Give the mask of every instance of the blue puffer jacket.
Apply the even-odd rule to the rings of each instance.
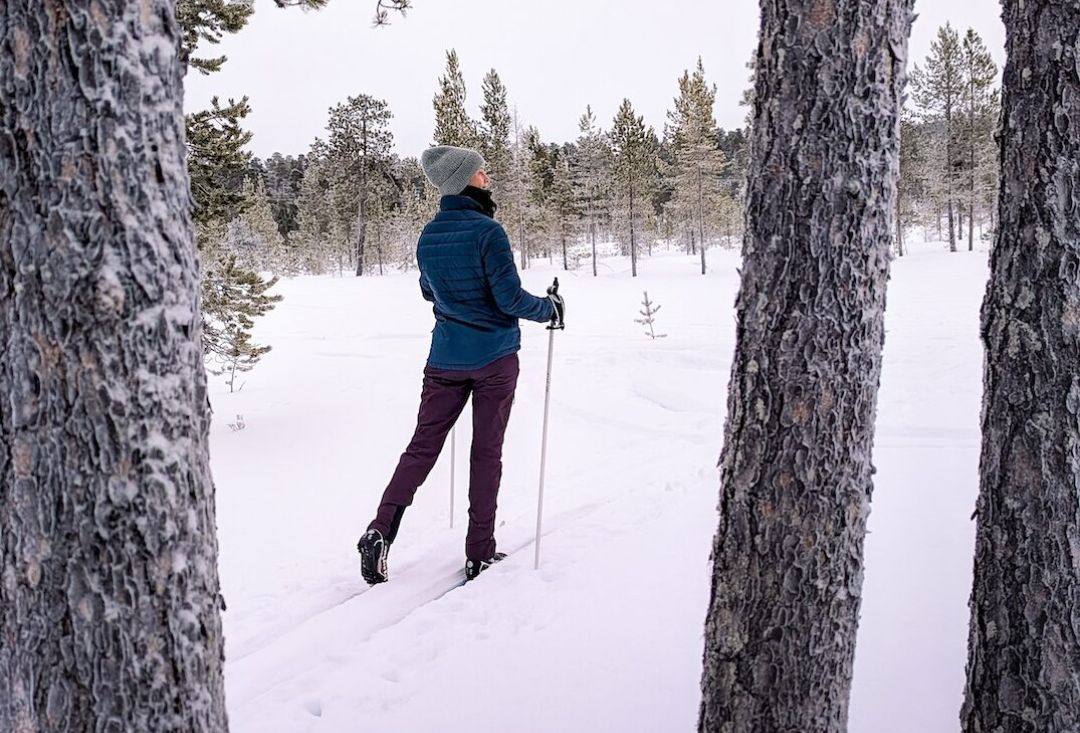
[[[423,230],[417,246],[417,259],[421,273],[420,284],[424,298],[433,303],[436,320],[428,362],[429,367],[456,370],[477,369],[520,349],[519,318],[540,322],[550,321],[555,309],[549,299],[533,296],[522,289],[508,238],[502,226],[483,212],[479,203],[464,195],[448,195],[441,198],[439,213]]]

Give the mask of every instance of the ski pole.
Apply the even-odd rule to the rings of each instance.
[[[449,525],[451,529],[454,527],[454,509],[455,487],[456,463],[456,426],[452,428],[451,435],[450,475],[450,516]]]
[[[564,328],[563,323],[554,321],[547,328],[549,336],[544,409],[538,504],[535,549],[534,569],[538,569],[540,562],[540,546],[542,523],[545,472],[546,464],[548,423],[549,415],[554,336],[555,331]],[[558,287],[558,279],[556,277],[553,285],[549,292],[557,295]]]

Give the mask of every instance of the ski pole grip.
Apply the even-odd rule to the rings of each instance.
[[[547,330],[561,330],[565,328],[558,316],[557,311],[551,322],[547,327]],[[557,276],[554,279],[553,285],[548,288],[547,293],[550,295],[558,295],[559,282]]]

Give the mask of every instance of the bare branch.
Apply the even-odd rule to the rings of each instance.
[[[389,17],[391,12],[396,12],[404,16],[407,10],[411,9],[412,5],[412,0],[377,0],[377,4],[374,22],[374,27],[389,25]]]
[[[300,7],[304,9],[321,9],[326,6],[329,0],[274,0],[275,4],[279,7],[283,8],[288,7]]]
[[[390,14],[395,12],[404,16],[407,10],[411,9],[413,0],[377,0],[373,23],[374,27],[388,25],[390,21]],[[329,0],[274,0],[276,6],[283,8],[290,7],[300,7],[306,10],[315,10],[322,9],[328,4]]]

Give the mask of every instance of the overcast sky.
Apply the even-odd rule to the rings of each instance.
[[[328,108],[360,92],[386,100],[395,116],[392,126],[398,153],[415,156],[430,143],[434,122],[432,101],[448,48],[457,49],[466,81],[471,115],[478,117],[483,75],[491,68],[498,70],[523,123],[537,126],[545,140],[563,142],[577,138],[577,121],[588,103],[606,128],[624,96],[660,133],[677,88],[677,78],[701,56],[708,79],[718,86],[717,119],[722,128],[741,126],[746,111],[737,103],[748,82],[745,66],[756,44],[759,6],[755,0],[417,0],[414,10],[388,27],[371,29],[374,0],[333,0],[324,11],[308,12],[274,7],[272,0],[256,0],[256,13],[248,27],[205,54],[227,53],[229,60],[222,72],[204,77],[193,71],[186,81],[186,106],[190,111],[208,106],[210,98],[250,96],[253,111],[246,124],[255,134],[251,148],[257,156],[306,153],[315,136],[323,136]],[[939,26],[950,20],[961,32],[973,26],[983,37],[1000,66],[1004,61],[1004,36],[998,0],[917,0],[910,60],[922,61]]]

